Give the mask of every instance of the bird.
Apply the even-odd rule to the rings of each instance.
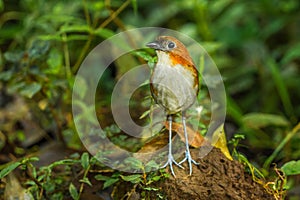
[[[186,125],[186,116],[185,114],[188,108],[192,106],[196,100],[198,94],[199,86],[198,72],[192,59],[187,49],[184,44],[174,37],[170,36],[158,36],[155,41],[147,43],[146,46],[155,50],[157,57],[157,62],[152,71],[150,78],[150,88],[151,94],[156,103],[164,109],[168,121],[169,139],[168,158],[166,163],[161,167],[164,168],[169,166],[171,172],[174,177],[176,177],[173,168],[173,164],[174,164],[183,169],[182,163],[186,161],[188,162],[190,176],[192,173],[192,164],[199,165],[192,157],[190,153],[189,146],[188,135]],[[185,157],[182,161],[178,162],[174,159],[172,152],[172,126],[173,116],[179,113],[181,117],[185,140]]]

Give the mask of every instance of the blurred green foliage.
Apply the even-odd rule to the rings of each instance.
[[[270,164],[275,162],[280,166],[291,160],[299,160],[300,154],[299,141],[300,143],[299,129],[295,129],[300,117],[300,25],[300,2],[296,0],[270,0],[252,1],[220,0],[211,1],[203,0],[182,1],[178,0],[146,0],[142,1],[100,0],[50,1],[44,0],[12,0],[8,1],[0,0],[0,106],[5,107],[11,100],[10,96],[20,96],[24,97],[32,112],[43,129],[55,134],[57,139],[72,147],[81,148],[72,120],[71,105],[72,84],[78,68],[88,52],[100,42],[121,31],[137,27],[155,26],[173,29],[184,33],[200,42],[212,57],[224,78],[227,94],[227,133],[231,135],[237,133],[245,136],[239,148],[254,165],[262,170],[267,177],[271,173]],[[108,73],[106,80],[107,88],[114,84],[114,78],[125,72],[117,63],[115,71]],[[0,126],[1,144],[4,137],[15,134],[16,130],[7,125],[6,121]],[[77,191],[73,184],[68,187],[74,199]],[[109,107],[110,103],[108,97],[98,105]],[[299,185],[299,179],[292,182],[293,186]],[[108,120],[105,125],[110,126],[112,121]],[[82,157],[84,163],[88,158]],[[88,167],[85,163],[83,169]]]

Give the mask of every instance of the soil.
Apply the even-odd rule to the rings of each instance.
[[[275,199],[272,194],[270,194],[265,190],[263,186],[253,181],[251,175],[246,173],[243,165],[236,161],[228,160],[219,149],[213,148],[211,152],[205,157],[196,161],[200,163],[199,166],[193,165],[193,171],[192,176],[187,176],[188,170],[187,172],[188,167],[186,163],[182,165],[186,168],[184,170],[177,167],[173,167],[177,178],[171,177],[164,181],[157,184],[156,187],[160,189],[163,199],[178,200],[190,200],[194,199],[201,200],[271,200]],[[192,148],[191,153],[194,159],[198,153],[198,150]],[[157,195],[152,191],[149,199],[158,199]],[[129,199],[140,199],[140,194],[136,193]]]

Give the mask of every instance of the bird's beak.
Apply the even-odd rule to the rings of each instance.
[[[151,42],[145,45],[148,47],[151,48],[158,50],[162,49],[162,48],[159,42],[158,41],[154,41],[152,42]]]

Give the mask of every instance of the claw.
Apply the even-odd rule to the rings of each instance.
[[[168,161],[160,168],[164,168],[168,166],[169,165],[172,175],[176,178],[176,176],[173,169],[173,163],[182,169],[184,169],[184,167],[182,166],[174,160],[173,156],[170,152],[168,156]]]
[[[189,150],[190,149],[186,150],[186,156],[183,160],[178,163],[179,165],[186,161],[186,160],[188,161],[189,169],[189,175],[193,174],[192,173],[192,163],[196,165],[199,165],[199,163],[192,159],[191,155],[189,151]]]

